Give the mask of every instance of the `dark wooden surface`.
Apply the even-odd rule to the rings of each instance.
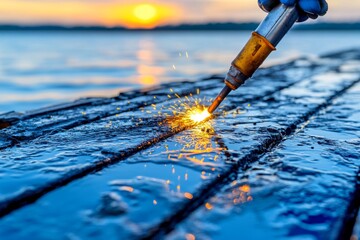
[[[201,132],[205,126],[190,126],[173,129],[163,123],[166,113],[171,114],[170,107],[177,103],[176,93],[182,97],[192,94],[202,98],[213,99],[223,86],[221,75],[193,82],[171,83],[151,89],[120,94],[113,98],[82,99],[74,102],[24,113],[11,113],[0,115],[0,239],[22,239],[31,236],[35,239],[57,239],[158,238],[179,239],[227,239],[231,237],[249,239],[346,239],[351,235],[359,205],[358,180],[360,149],[360,50],[355,49],[312,59],[303,59],[261,70],[239,90],[232,93],[224,103],[223,108],[211,121],[211,132]],[[190,152],[194,158],[183,158]]]

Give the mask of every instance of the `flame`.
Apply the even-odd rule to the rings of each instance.
[[[190,112],[190,116],[189,116],[192,121],[196,123],[199,123],[210,117],[211,115],[208,111],[207,109],[206,109],[202,111],[198,109],[194,109],[193,109],[191,114]]]
[[[191,94],[183,99],[177,94],[175,92],[175,96],[179,99],[168,109],[173,112],[173,116],[168,116],[167,121],[171,128],[175,129],[181,126],[191,126],[197,124],[206,125],[205,120],[211,117],[211,115],[208,111],[205,105],[209,105],[211,101],[210,99],[201,99],[195,97]],[[169,98],[172,98],[171,95],[168,95]],[[170,90],[172,93],[173,91],[171,88]],[[211,125],[207,127],[211,127]]]
[[[182,149],[172,150],[166,149],[166,154],[168,154],[168,159],[176,161],[182,159],[190,161],[198,165],[206,165],[212,163],[205,161],[204,154],[211,155],[211,159],[213,159],[213,155],[221,154],[222,148],[217,147],[217,143],[212,140],[215,131],[211,121],[205,121],[211,118],[211,115],[205,106],[209,106],[213,99],[200,98],[191,94],[182,98],[170,88],[171,95],[167,95],[169,99],[173,99],[173,95],[176,97],[173,105],[168,108],[173,114],[166,114],[166,123],[171,129],[175,130],[182,127],[188,127],[191,129],[189,134],[181,135],[176,135],[177,142],[183,146]],[[200,91],[198,88],[195,95],[200,95]]]

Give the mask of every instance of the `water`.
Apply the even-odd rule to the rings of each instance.
[[[231,61],[250,36],[250,32],[170,32],[148,33],[83,33],[79,32],[69,33],[62,32],[52,33],[36,32],[30,33],[2,32],[0,39],[0,113],[13,110],[18,111],[24,111],[61,102],[68,101],[82,97],[99,96],[113,96],[121,91],[152,86],[171,81],[194,80],[213,74],[221,74],[225,73]],[[266,63],[268,65],[281,61],[305,55],[310,55],[314,56],[333,51],[359,46],[360,32],[291,32],[284,40]]]

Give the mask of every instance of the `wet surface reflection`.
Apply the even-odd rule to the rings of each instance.
[[[311,69],[303,64],[293,65],[280,72],[272,70],[245,85],[237,94],[229,96],[226,105],[228,109],[207,122],[178,131],[168,123],[167,118],[181,113],[175,104],[181,105],[190,95],[176,96],[180,91],[174,88],[157,90],[155,95],[142,95],[129,99],[114,101],[108,104],[71,109],[52,114],[45,120],[41,117],[19,122],[15,128],[10,127],[4,130],[8,135],[25,138],[51,126],[63,126],[63,121],[79,115],[83,118],[96,118],[94,122],[79,125],[70,129],[41,135],[3,150],[0,156],[0,173],[8,180],[1,182],[1,200],[40,188],[60,179],[94,165],[99,167],[89,174],[53,191],[48,192],[34,203],[13,212],[1,220],[0,236],[10,236],[18,240],[30,235],[40,239],[50,233],[57,238],[84,238],[103,239],[118,236],[125,238],[139,238],[163,226],[174,231],[167,237],[177,239],[206,239],[216,235],[227,240],[230,236],[265,238],[308,236],[318,237],[337,222],[337,216],[343,215],[354,184],[354,173],[357,169],[359,128],[357,119],[359,107],[355,102],[359,90],[357,86],[352,88],[347,98],[342,96],[307,122],[304,116],[318,109],[335,94],[358,79],[358,73],[346,74],[330,71],[338,68],[338,62],[329,60],[325,65],[320,64]],[[291,126],[304,122],[302,126],[273,151],[260,156],[261,151],[267,151],[278,137],[284,137]],[[214,88],[209,88],[197,94],[202,99],[211,99],[223,84],[219,81],[213,81]],[[103,162],[110,162],[113,156],[120,158],[129,152],[134,152],[125,159],[102,168]],[[323,72],[333,72],[331,82],[324,88],[327,75]],[[149,104],[154,97],[161,99],[157,104]],[[305,94],[304,99],[296,94],[296,90]],[[135,108],[139,102],[144,104],[142,108]],[[26,228],[22,227],[29,222],[34,223]],[[103,116],[98,113],[114,113]],[[273,84],[267,84],[270,77]],[[160,141],[152,141],[164,136]],[[128,107],[131,111],[122,112]]]

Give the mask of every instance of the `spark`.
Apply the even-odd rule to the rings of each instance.
[[[206,162],[204,154],[211,157],[206,157],[206,159],[212,159],[214,155],[222,154],[223,149],[216,146],[216,144],[211,140],[215,133],[215,131],[212,125],[212,121],[206,121],[211,119],[211,115],[207,110],[206,106],[210,105],[212,99],[201,98],[197,97],[200,93],[200,89],[196,89],[194,94],[190,94],[186,96],[181,96],[172,89],[170,89],[171,95],[168,95],[168,98],[172,99],[173,103],[170,107],[166,107],[170,114],[166,114],[166,119],[164,123],[174,131],[183,128],[190,128],[191,134],[181,135],[176,135],[177,142],[183,146],[182,149],[172,150],[165,144],[165,148],[168,159],[172,161],[180,161],[183,159],[191,162],[197,165],[211,165],[211,163]],[[186,181],[188,177],[186,174],[184,180]]]
[[[175,132],[183,131],[188,129],[189,131],[184,134],[179,134],[175,135],[177,145],[170,147],[166,144],[163,146],[165,151],[161,154],[166,154],[168,159],[175,162],[184,161],[189,161],[190,164],[207,166],[211,167],[211,172],[202,174],[200,177],[204,179],[207,178],[216,171],[217,163],[215,163],[221,159],[220,157],[226,149],[219,145],[217,141],[214,141],[215,131],[213,127],[212,115],[208,112],[207,107],[212,103],[212,99],[204,97],[200,97],[200,89],[198,88],[194,89],[193,93],[186,95],[178,94],[175,89],[170,88],[168,93],[164,97],[171,101],[171,105],[167,103],[158,103],[158,105],[153,105],[149,104],[156,112],[154,117],[166,118],[164,120],[159,122],[159,126],[166,126]],[[187,173],[180,179],[183,181],[187,181],[189,177]],[[173,175],[177,172],[173,166],[170,171]],[[177,192],[181,190],[180,183],[176,186]],[[218,111],[225,116],[227,112],[225,111],[222,112]],[[177,146],[181,146],[180,150]],[[174,147],[175,149],[170,149]]]
[[[212,204],[208,203],[205,204],[206,209],[210,210],[214,208],[213,207]]]
[[[187,192],[185,192],[184,195],[184,197],[190,200],[193,199],[193,195],[191,193]]]
[[[198,123],[199,123],[210,117],[211,115],[208,111],[207,109],[206,109],[202,111],[197,110],[199,109],[194,109],[190,114],[190,118],[193,122]]]
[[[175,97],[178,99],[173,105],[168,108],[173,114],[173,116],[168,116],[167,121],[171,128],[175,129],[179,127],[186,126],[190,126],[199,124],[203,122],[211,117],[211,115],[208,111],[205,105],[209,105],[211,101],[204,99],[197,98],[191,95],[187,96],[183,98],[178,94],[174,93]],[[168,98],[172,98],[171,95],[168,95]],[[206,127],[211,128],[209,125]]]
[[[188,233],[190,234],[186,234],[186,236],[185,234],[186,240],[195,240],[196,239],[195,235]]]
[[[248,185],[244,185],[238,188],[240,189],[238,190],[248,193],[250,192],[250,186]]]
[[[133,192],[134,190],[135,189],[129,186],[123,186],[118,189],[129,192]]]

